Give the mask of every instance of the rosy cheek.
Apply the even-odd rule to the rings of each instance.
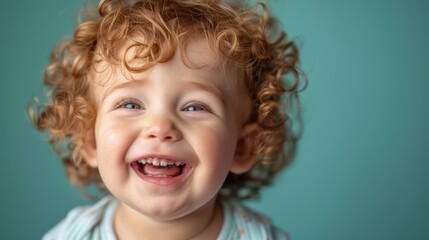
[[[117,143],[120,138],[121,132],[123,132],[124,128],[120,126],[117,125],[119,124],[114,124],[110,122],[100,122],[97,129],[98,134],[97,138],[98,142],[102,143],[103,145],[112,146],[111,144]]]
[[[122,162],[124,151],[125,151],[124,146],[123,139],[121,142],[121,136],[120,132],[112,131],[107,131],[104,128],[104,132],[100,134],[100,139],[98,151],[98,156],[103,163],[101,164],[104,166],[99,166],[105,170],[116,166]]]
[[[114,146],[115,142],[116,144],[119,138],[118,134],[115,132],[111,132],[107,133],[104,137],[105,140],[104,140],[107,145]]]

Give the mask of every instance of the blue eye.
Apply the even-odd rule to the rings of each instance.
[[[139,100],[131,98],[127,98],[129,99],[124,99],[117,104],[115,108],[118,109],[136,110],[140,110],[145,108],[144,107],[142,103]]]
[[[125,103],[120,107],[127,109],[142,109],[142,106],[138,105],[140,104],[132,103]]]
[[[196,105],[191,105],[186,107],[185,106],[184,111],[202,111],[206,110],[206,108],[202,106]]]

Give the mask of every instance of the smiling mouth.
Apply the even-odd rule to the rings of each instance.
[[[149,177],[160,178],[171,178],[179,176],[183,174],[186,164],[182,162],[178,162],[164,159],[152,158],[149,158],[136,161],[131,164],[133,168],[134,168],[144,175]]]

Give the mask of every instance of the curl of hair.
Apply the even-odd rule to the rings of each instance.
[[[155,64],[169,61],[174,55],[177,48],[183,50],[188,42],[197,35],[205,37],[212,50],[223,59],[218,63],[226,66],[235,66],[240,73],[241,85],[247,89],[252,106],[248,122],[256,122],[261,129],[256,138],[254,150],[258,160],[250,172],[239,175],[229,174],[222,188],[222,195],[243,199],[257,196],[262,187],[270,184],[275,175],[291,161],[295,153],[298,136],[292,129],[292,108],[297,107],[298,91],[302,83],[302,75],[297,67],[298,59],[298,51],[294,43],[288,39],[286,33],[280,30],[274,18],[269,15],[263,2],[251,7],[240,1],[204,0],[191,1],[183,0],[160,1],[156,0],[102,0],[98,6],[98,16],[88,18],[78,25],[71,40],[62,43],[52,51],[49,64],[45,72],[45,85],[52,90],[52,99],[47,105],[32,109],[30,113],[38,129],[49,133],[49,142],[62,158],[70,181],[78,186],[83,187],[93,184],[103,189],[103,185],[97,170],[90,167],[84,162],[80,152],[88,134],[92,134],[96,116],[96,110],[89,96],[90,80],[88,74],[95,61],[95,57],[100,57],[112,64],[121,64],[133,72],[144,71]],[[118,53],[125,40],[133,43],[126,51],[132,50],[133,56],[131,60]],[[186,57],[181,50],[183,62],[188,65]],[[144,36],[143,40],[135,36]]]

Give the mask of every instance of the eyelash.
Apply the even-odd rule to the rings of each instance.
[[[206,110],[206,107],[199,105],[193,105],[195,104],[187,106],[182,110],[185,111],[191,112],[194,111],[202,111]],[[194,110],[187,110],[191,108]]]
[[[134,99],[124,99],[118,103],[115,107],[115,109],[123,108],[124,109],[135,110],[139,110],[144,109],[140,102]],[[133,107],[126,107],[127,105]]]
[[[124,99],[118,103],[115,107],[115,109],[119,109],[136,110],[145,110],[140,101],[134,99],[130,99],[126,98],[128,99]],[[189,112],[204,111],[211,112],[211,109],[207,106],[203,104],[197,103],[191,103],[181,109],[183,110],[181,111]],[[188,109],[192,108],[192,110]]]

